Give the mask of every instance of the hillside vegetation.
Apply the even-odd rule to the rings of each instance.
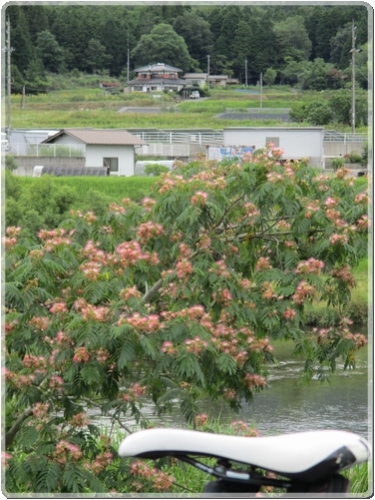
[[[12,62],[12,92],[20,93],[24,84],[31,94],[53,88],[48,73],[59,75],[73,72],[78,80],[81,71],[99,77],[103,82],[112,77],[119,78],[125,86],[128,78],[134,78],[134,69],[150,63],[163,62],[178,68],[183,72],[206,72],[210,67],[210,74],[225,74],[238,79],[241,84],[256,85],[262,72],[265,86],[279,83],[297,86],[312,90],[338,89],[346,86],[351,74],[352,23],[356,25],[356,44],[362,51],[356,55],[356,81],[363,89],[368,87],[368,9],[365,4],[351,5],[218,5],[69,5],[11,5],[7,6],[5,13],[11,24]],[[130,74],[127,73],[128,53]]]

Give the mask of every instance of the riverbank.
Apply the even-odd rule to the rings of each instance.
[[[351,293],[351,300],[345,309],[341,310],[335,307],[327,306],[326,302],[316,302],[311,305],[306,305],[306,326],[312,326],[327,327],[337,325],[341,318],[344,316],[350,319],[355,325],[362,326],[367,326],[368,322],[368,309],[369,299],[371,292],[369,288],[369,266],[368,257],[361,260],[357,267],[353,271],[356,284]]]

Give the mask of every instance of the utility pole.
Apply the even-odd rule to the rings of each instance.
[[[163,77],[162,75],[161,84],[161,88],[162,96],[161,94],[162,100],[162,111],[164,111],[164,82]]]
[[[130,57],[129,42],[129,38],[128,36],[127,43],[127,83],[129,83],[129,77],[130,61]]]
[[[262,108],[262,72],[260,75],[260,108]]]
[[[208,59],[207,66],[207,86],[209,90],[210,87],[209,83],[210,71],[210,55],[207,55],[207,61]]]
[[[11,126],[11,54],[14,49],[10,46],[10,21],[8,15],[8,19],[6,23],[6,47],[2,50],[7,53],[7,137],[9,141]]]
[[[246,58],[245,61],[245,85],[247,89],[248,83],[248,77],[247,62],[248,62]]]
[[[352,87],[351,118],[352,130],[352,134],[355,134],[355,54],[356,52],[360,52],[360,49],[356,49],[355,46],[356,34],[355,36],[356,27],[353,19],[352,24],[352,47],[350,51],[349,51],[352,55]]]

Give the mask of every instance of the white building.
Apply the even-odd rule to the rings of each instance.
[[[144,141],[122,129],[63,129],[56,134],[44,140],[42,144],[68,145],[71,150],[75,146],[85,149],[85,167],[107,167],[110,175],[125,176],[132,176],[135,172],[135,147],[146,145]]]
[[[324,168],[324,147],[323,135],[324,129],[321,127],[255,127],[232,127],[223,129],[223,144],[224,148],[237,147],[249,147],[255,149],[263,149],[267,144],[271,143],[284,150],[283,159],[298,160],[302,158],[309,158],[309,165],[315,167]]]
[[[205,86],[207,83],[207,73],[185,73],[183,77],[187,84],[192,85],[196,84],[197,85],[201,87]]]
[[[181,69],[162,63],[155,63],[157,64],[152,64],[133,70],[137,75],[136,79],[131,80],[128,84],[131,91],[135,91],[148,92],[169,90],[170,91],[179,91],[186,85],[186,81],[180,78],[179,75],[182,71]]]

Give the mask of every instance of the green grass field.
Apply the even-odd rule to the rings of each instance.
[[[80,202],[85,199],[89,191],[95,191],[99,192],[104,196],[110,198],[110,201],[119,202],[123,199],[128,197],[135,201],[139,201],[144,197],[150,195],[151,186],[156,182],[156,177],[139,177],[135,176],[129,177],[113,177],[109,176],[104,178],[91,176],[83,177],[56,177],[50,176],[51,182],[57,186],[67,186],[74,190],[77,196],[77,201],[73,208],[80,208]],[[39,179],[31,177],[21,177],[22,186],[27,187],[38,183]]]
[[[119,112],[123,107],[161,107],[160,93],[156,99],[152,95],[139,92],[129,93],[121,93],[114,95],[104,94],[102,90],[95,85],[98,79],[87,80],[87,86],[80,85],[73,89],[61,88],[61,85],[54,85],[60,90],[54,90],[44,94],[27,96],[22,108],[22,95],[12,95],[12,128],[54,128],[58,129],[71,127],[114,128],[158,128],[163,129],[186,128],[207,128],[220,129],[230,126],[305,126],[309,124],[283,122],[272,118],[235,120],[218,118],[217,115],[229,109],[244,112],[249,108],[260,108],[260,96],[236,91],[235,89],[210,89],[210,97],[197,101],[184,101],[174,95],[164,94],[164,101],[165,111],[159,113]],[[320,99],[328,99],[330,92],[308,92],[294,91],[285,85],[262,89],[262,108],[282,109],[289,108],[296,102]],[[331,123],[327,128],[350,132],[350,127]],[[357,128],[358,133],[366,132],[368,128]]]

